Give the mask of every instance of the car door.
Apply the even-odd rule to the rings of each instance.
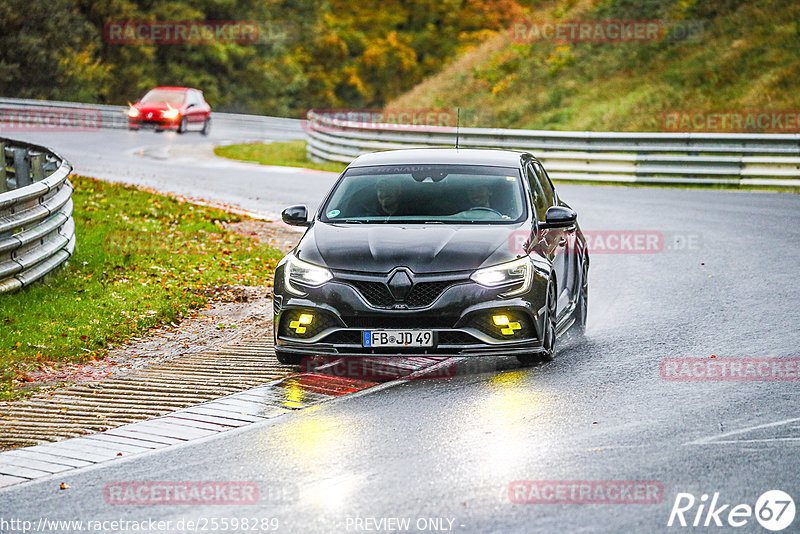
[[[572,285],[573,270],[571,258],[572,239],[570,234],[574,233],[574,229],[547,229],[542,232],[542,237],[551,252],[551,259],[553,263],[553,268],[557,278],[557,287],[558,301],[557,306],[559,318],[568,311],[572,293]],[[551,207],[557,205],[557,198],[553,187],[543,167],[538,161],[533,161],[532,166],[535,171],[537,192],[542,198],[540,202],[545,213]],[[539,220],[544,221],[545,214],[539,215]]]
[[[196,91],[192,90],[188,90],[187,99],[187,107],[186,114],[189,123],[196,124],[203,121],[201,101]]]
[[[553,262],[553,269],[556,274],[558,287],[557,294],[560,295],[561,291],[561,278],[563,269],[561,261],[558,257],[561,253],[559,249],[559,232],[552,229],[542,229],[540,224],[545,222],[546,217],[546,213],[551,204],[547,198],[539,177],[535,163],[528,163],[527,168],[527,173],[532,203],[534,209],[537,222],[536,228],[537,232],[532,242],[536,248]],[[561,310],[561,305],[559,301],[558,309]]]

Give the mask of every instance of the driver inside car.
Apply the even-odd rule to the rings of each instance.
[[[467,196],[471,206],[470,209],[481,208],[487,208],[492,209],[491,200],[492,196],[492,192],[488,185],[479,183],[469,187],[467,191]]]
[[[375,187],[378,203],[380,208],[379,213],[386,216],[396,215],[400,210],[402,202],[402,187],[400,183],[394,180],[388,179],[383,179],[377,183]]]

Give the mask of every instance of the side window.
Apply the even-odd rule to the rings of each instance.
[[[549,206],[547,202],[539,180],[534,170],[534,166],[528,163],[527,170],[527,174],[534,207],[539,221],[544,221],[546,212]]]
[[[537,161],[535,164],[536,172],[539,177],[539,181],[546,200],[548,206],[552,206],[555,205],[555,194],[551,183],[543,167]]]
[[[197,93],[193,91],[189,91],[187,97],[187,102],[188,104],[199,105],[200,103]]]

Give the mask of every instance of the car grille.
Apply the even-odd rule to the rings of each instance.
[[[443,281],[439,282],[421,282],[414,285],[405,302],[411,307],[424,307],[431,304],[449,287],[454,283],[450,281]]]
[[[423,329],[452,328],[458,318],[450,316],[412,317],[405,315],[400,315],[396,316],[347,316],[341,317],[349,328],[381,329]]]
[[[359,281],[352,281],[350,282],[371,305],[377,307],[387,307],[391,305],[395,302],[394,299],[385,283],[381,282]]]
[[[418,282],[414,284],[406,299],[402,301],[395,300],[388,287],[383,281],[347,281],[354,286],[370,305],[381,308],[388,308],[395,304],[405,304],[411,308],[419,308],[429,306],[449,287],[459,282],[451,280],[430,282]]]
[[[476,338],[466,332],[456,331],[442,331],[438,333],[438,345],[463,345],[478,344],[479,342]]]
[[[323,343],[340,344],[347,344],[362,345],[362,335],[360,331],[348,331],[338,331],[332,333],[321,340]]]

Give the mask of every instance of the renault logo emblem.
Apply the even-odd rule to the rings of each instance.
[[[391,293],[395,300],[400,301],[405,300],[410,291],[413,284],[411,279],[406,271],[402,270],[399,270],[392,275],[387,284]]]

